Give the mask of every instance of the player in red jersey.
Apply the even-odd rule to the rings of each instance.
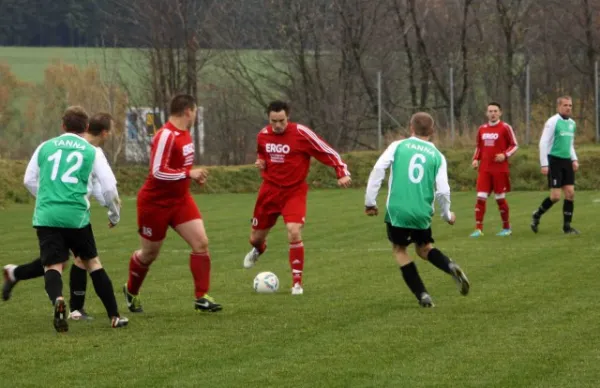
[[[305,221],[308,186],[306,180],[309,170],[311,157],[314,157],[322,163],[335,168],[339,187],[349,187],[351,183],[350,173],[340,156],[333,148],[306,126],[288,121],[290,109],[287,103],[275,100],[268,105],[267,112],[270,124],[261,130],[257,137],[257,157],[256,166],[260,169],[263,180],[259,191],[254,210],[250,243],[253,247],[244,260],[244,268],[251,268],[266,249],[266,240],[269,232],[281,214],[287,227],[289,246],[289,261],[293,279],[292,295],[299,295],[303,294],[302,279],[304,263],[304,248],[301,233]]]
[[[511,126],[501,120],[502,113],[501,106],[495,102],[490,102],[487,108],[487,117],[489,122],[481,126],[478,131],[476,148],[472,164],[473,168],[478,169],[477,189],[477,200],[475,208],[476,229],[470,237],[479,237],[483,235],[483,221],[486,209],[487,196],[493,191],[496,199],[503,223],[502,230],[496,235],[501,236],[508,236],[512,234],[509,219],[509,207],[505,197],[510,190],[509,164],[508,160],[518,149],[517,139]]]
[[[130,260],[128,281],[123,290],[128,308],[132,312],[142,312],[139,291],[150,266],[157,258],[169,227],[173,228],[187,243],[191,249],[189,260],[195,288],[195,310],[214,312],[222,310],[221,305],[215,302],[207,293],[209,288],[211,264],[208,248],[208,240],[200,212],[190,192],[191,180],[203,185],[207,176],[207,171],[199,168],[193,170],[194,146],[189,130],[193,126],[197,113],[197,107],[194,97],[187,95],[176,95],[170,103],[170,115],[168,121],[155,135],[152,141],[149,174],[137,197],[138,232],[140,236],[141,249],[134,252]]]

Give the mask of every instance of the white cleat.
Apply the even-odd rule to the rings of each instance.
[[[303,293],[303,288],[301,284],[299,283],[295,283],[291,290],[292,295],[302,295]]]
[[[244,268],[248,269],[253,267],[256,263],[257,262],[260,255],[260,254],[257,249],[253,247],[251,251],[245,256],[244,261]]]

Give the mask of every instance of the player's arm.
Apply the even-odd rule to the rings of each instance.
[[[378,159],[369,176],[365,196],[365,210],[368,215],[377,215],[377,204],[376,200],[383,181],[386,175],[386,170],[390,167],[394,160],[395,150],[400,142],[396,141],[391,144],[388,147]]]
[[[445,158],[442,154],[442,160],[436,176],[436,190],[435,197],[440,207],[441,211],[441,217],[447,222],[453,222],[453,215],[450,209],[451,202],[450,197],[450,188],[448,180],[447,167],[447,163]]]
[[[508,145],[507,149],[504,152],[506,159],[510,158],[518,149],[518,142],[513,129],[510,125],[506,124],[505,129],[505,136],[507,137]]]
[[[39,174],[40,172],[38,159],[39,157],[39,152],[43,144],[42,144],[37,147],[28,164],[25,172],[24,179],[24,185],[33,196],[37,198],[37,194],[39,186]]]
[[[257,159],[255,163],[255,166],[263,171],[266,167],[267,155],[263,142],[261,140],[261,135],[262,131],[257,135]]]
[[[152,175],[157,179],[167,181],[175,181],[190,178],[190,172],[188,168],[173,168],[169,166],[170,157],[175,140],[174,134],[168,130],[162,130],[156,142],[156,148],[152,162]]]
[[[106,203],[102,192],[102,188],[98,180],[94,178],[92,180],[92,195],[101,206],[106,207]]]
[[[554,140],[554,128],[556,120],[555,118],[551,118],[546,121],[539,143],[540,161],[541,168],[548,167],[548,157],[552,144]]]
[[[571,162],[572,161],[578,161],[578,158],[575,150],[574,143],[575,145],[574,137],[573,140],[571,144],[570,153]]]
[[[336,175],[338,179],[350,176],[350,173],[346,165],[338,153],[327,143],[324,140],[311,130],[305,127],[298,125],[299,132],[307,142],[309,154],[314,157],[322,163],[335,169]]]
[[[478,167],[481,160],[482,153],[481,140],[481,128],[479,128],[477,134],[475,151],[472,160],[472,165],[475,169],[476,168]]]
[[[112,225],[116,225],[120,220],[120,202],[116,179],[112,171],[104,154],[101,149],[97,148],[92,173],[92,179],[96,179],[100,186],[103,199],[106,207],[108,207],[108,214],[109,220]]]

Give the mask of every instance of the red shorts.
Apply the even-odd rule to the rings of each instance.
[[[308,186],[305,182],[296,186],[288,188],[282,188],[263,182],[260,188],[254,210],[252,222],[252,228],[258,230],[269,229],[275,225],[279,215],[282,215],[285,223],[297,223],[304,224],[305,221]]]
[[[509,172],[494,172],[480,171],[478,175],[476,187],[476,191],[489,194],[493,192],[496,194],[501,194],[505,193],[510,192],[510,181]]]
[[[176,226],[195,219],[201,219],[201,214],[192,196],[190,194],[175,206],[169,207],[158,206],[149,201],[145,201],[138,197],[137,208],[138,232],[143,238],[152,241],[162,241],[166,236],[167,231],[169,227],[175,228]]]

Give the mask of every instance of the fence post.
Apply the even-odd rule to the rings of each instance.
[[[377,87],[378,109],[378,115],[377,136],[377,140],[378,150],[382,150],[382,76],[381,71],[377,71]]]
[[[530,124],[531,109],[531,105],[530,74],[530,66],[531,65],[527,64],[526,69],[526,126],[525,143],[530,145]]]
[[[454,143],[455,136],[454,103],[454,88],[453,71],[453,67],[450,67],[449,74],[450,94],[449,92],[450,100],[450,114],[451,136],[451,142]]]

